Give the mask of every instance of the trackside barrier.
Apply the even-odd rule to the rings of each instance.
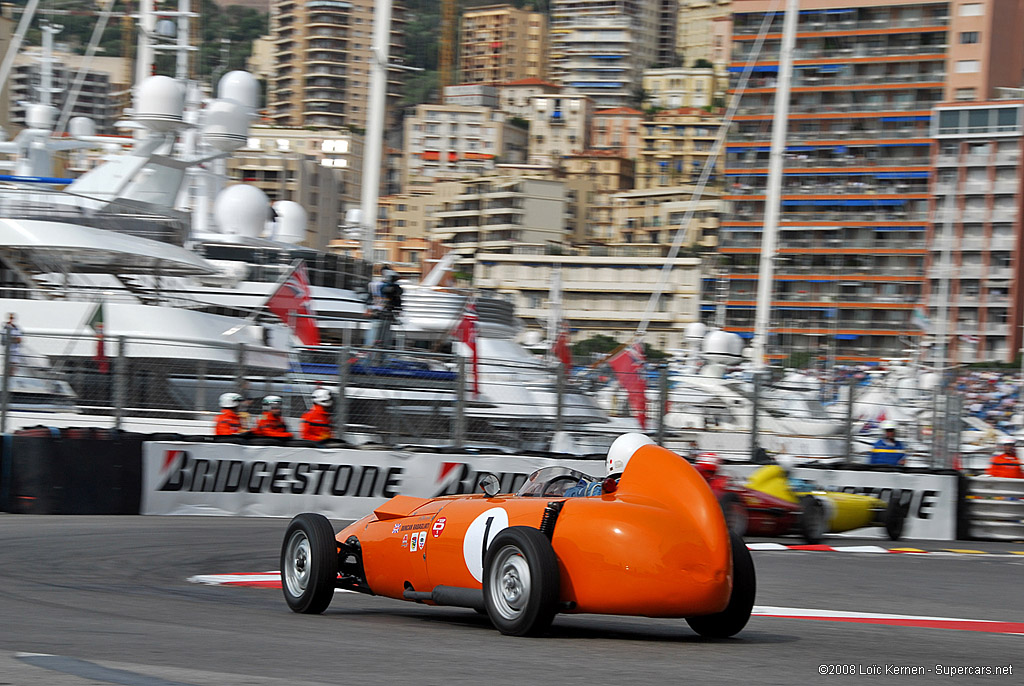
[[[110,438],[65,438],[58,436],[30,436],[4,435],[0,457],[0,511],[22,514],[138,514],[140,499],[142,436],[118,436]]]
[[[967,479],[968,484],[967,501],[969,536],[974,539],[989,540],[1024,540],[1024,479],[1002,478],[980,476]]]

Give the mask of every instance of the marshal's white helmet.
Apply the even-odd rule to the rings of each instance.
[[[243,399],[240,394],[232,392],[228,392],[220,395],[219,398],[219,405],[223,408],[237,408],[241,403]]]
[[[316,404],[326,407],[330,407],[333,403],[333,397],[329,390],[322,388],[318,388],[312,392],[312,401]]]
[[[616,438],[609,449],[607,459],[607,475],[619,474],[623,472],[627,464],[638,449],[646,445],[655,445],[654,441],[644,434],[638,433],[627,433]]]
[[[264,407],[270,407],[275,406],[280,407],[283,401],[281,397],[276,395],[268,395],[263,398],[262,403]]]
[[[896,422],[889,420],[882,422],[880,426],[883,431],[892,430],[896,430],[897,426]]]

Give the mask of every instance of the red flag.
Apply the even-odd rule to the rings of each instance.
[[[109,359],[105,351],[104,322],[104,311],[102,301],[97,306],[86,325],[93,329],[96,339],[97,345],[96,352],[93,359],[96,363],[99,372],[105,374],[109,373],[110,369]]]
[[[606,360],[615,373],[620,385],[626,390],[630,407],[633,414],[639,421],[642,429],[646,429],[646,385],[644,373],[645,358],[639,342],[627,346]]]
[[[310,287],[304,263],[300,262],[270,297],[265,306],[289,326],[304,345],[315,346],[321,344],[313,308]]]
[[[561,361],[567,374],[571,372],[572,363],[571,352],[569,345],[569,334],[568,329],[563,321],[559,328],[559,332],[552,349],[553,354]]]
[[[477,344],[478,326],[478,320],[475,303],[469,302],[466,306],[461,320],[457,327],[460,342],[468,346],[472,354],[473,391],[474,395],[479,395],[478,365],[478,348]]]

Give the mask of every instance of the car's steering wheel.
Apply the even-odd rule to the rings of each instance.
[[[554,496],[561,495],[565,489],[558,493],[549,492],[552,486],[563,481],[571,481],[574,486],[577,482],[578,484],[579,478],[571,475],[566,475],[564,474],[553,477],[546,482],[541,490],[542,496]]]

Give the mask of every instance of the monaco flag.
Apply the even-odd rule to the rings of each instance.
[[[646,429],[646,400],[645,359],[640,342],[636,342],[625,347],[607,359],[607,363],[615,372],[618,382],[626,391],[631,411],[638,420],[642,429]]]
[[[321,344],[314,313],[308,276],[303,262],[297,261],[289,274],[267,301],[266,306],[269,310],[287,324],[304,345],[315,346]]]
[[[478,318],[474,301],[470,301],[466,306],[462,318],[457,327],[460,342],[466,345],[472,353],[472,360],[473,390],[474,395],[479,395],[478,364],[478,348],[477,344],[478,328]]]

